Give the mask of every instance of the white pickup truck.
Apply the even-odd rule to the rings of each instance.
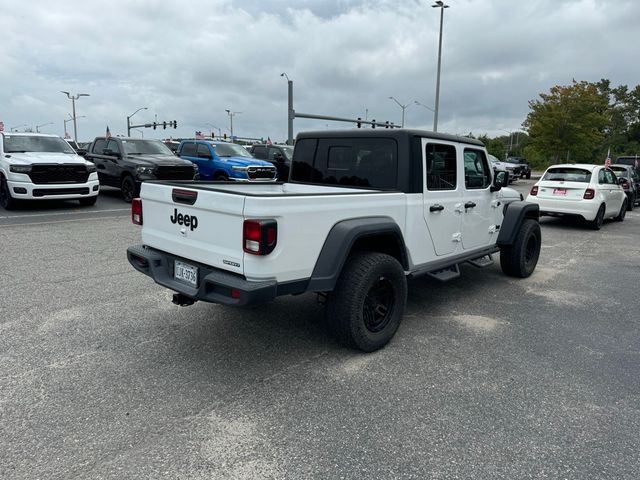
[[[369,352],[380,348],[392,338],[401,322],[406,302],[408,276],[428,274],[445,281],[460,275],[458,265],[466,261],[480,267],[493,263],[491,255],[500,251],[501,268],[508,276],[529,277],[537,264],[541,243],[538,206],[523,201],[516,191],[507,188],[508,172],[494,173],[482,143],[473,139],[416,130],[351,130],[300,133],[297,138],[289,181],[267,184],[237,184],[191,181],[153,181],[142,184],[141,196],[132,203],[132,221],[142,226],[142,244],[128,248],[127,255],[133,267],[175,292],[174,303],[187,306],[199,300],[230,305],[242,305],[269,301],[280,295],[316,292],[326,299],[326,316],[330,331],[344,344]]]
[[[76,199],[83,205],[89,206],[95,204],[99,191],[99,183],[95,165],[78,155],[66,141],[55,135],[32,133],[15,133],[1,132],[0,137],[0,205],[7,210],[15,208],[19,202],[27,200]]]

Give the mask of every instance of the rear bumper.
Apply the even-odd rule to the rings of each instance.
[[[142,245],[137,245],[127,248],[127,258],[131,265],[137,270],[151,277],[156,283],[195,300],[237,306],[263,303],[273,300],[276,296],[287,293],[301,293],[298,289],[306,290],[306,281],[304,285],[299,284],[297,289],[291,289],[274,281],[248,281],[242,276],[186,259]],[[174,270],[175,260],[181,261],[198,268],[198,282],[196,287],[174,278]]]
[[[527,201],[538,204],[540,209],[540,215],[558,215],[577,216],[589,221],[594,220],[600,206],[600,202],[596,200],[557,200],[541,198],[529,195]]]

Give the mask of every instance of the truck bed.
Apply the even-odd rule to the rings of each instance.
[[[207,182],[146,182],[142,184],[143,216],[142,240],[144,244],[189,260],[242,275],[250,281],[274,280],[285,282],[309,278],[312,272],[327,234],[336,223],[346,218],[389,217],[402,227],[405,223],[407,195],[400,192],[286,183],[262,184]],[[247,219],[274,219],[278,223],[277,246],[269,256],[250,255],[243,252],[243,222]],[[197,192],[197,197],[192,205],[175,201],[175,190]],[[313,211],[313,224],[309,224],[309,215]]]

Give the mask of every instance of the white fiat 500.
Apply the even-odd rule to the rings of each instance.
[[[560,164],[549,167],[541,178],[531,189],[526,201],[537,203],[540,209],[540,215],[559,216],[564,215],[582,217],[594,229],[600,229],[605,218],[614,218],[619,221],[623,221],[626,213],[626,196],[613,171],[603,166],[588,164]]]

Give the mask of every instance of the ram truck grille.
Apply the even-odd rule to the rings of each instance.
[[[195,171],[192,165],[177,165],[175,166],[158,166],[155,171],[155,175],[158,180],[193,180],[195,175]]]
[[[261,166],[249,166],[247,169],[247,175],[250,180],[274,180],[276,177],[277,171],[275,167]]]
[[[89,174],[85,165],[56,165],[34,164],[29,175],[31,181],[35,184],[62,184],[85,183],[87,182]]]

